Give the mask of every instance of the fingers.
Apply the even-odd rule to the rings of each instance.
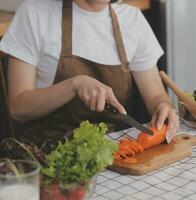
[[[127,114],[126,110],[125,109],[118,101],[115,100],[111,101],[113,100],[110,101],[113,106],[121,113],[123,114]]]
[[[105,97],[104,93],[100,92],[100,93],[95,92],[97,91],[93,91],[91,97],[89,106],[91,110],[91,111],[102,112],[104,110],[105,106]]]
[[[97,109],[97,100],[96,96],[93,96],[90,100],[90,107],[91,111],[96,111]]]
[[[127,113],[125,109],[119,102],[115,102],[113,105],[117,108],[119,112],[123,114],[127,114]]]
[[[159,106],[153,116],[151,121],[152,125],[157,127],[158,130],[160,130],[167,119],[168,121],[168,125],[167,129],[166,138],[167,142],[170,143],[176,134],[177,129],[179,125],[179,119],[176,113],[175,109],[171,108],[172,107],[168,104],[163,104]]]
[[[153,115],[152,120],[151,118],[151,123],[153,127],[156,127],[156,123],[158,118],[158,112],[155,112]]]
[[[104,110],[105,106],[105,96],[103,94],[99,94],[101,95],[98,95],[97,99],[96,110],[98,112],[102,112]]]
[[[122,113],[126,114],[126,110],[124,108],[118,101],[113,93],[114,92],[110,89],[109,88],[108,92],[99,92],[99,93],[95,91],[91,94],[91,96],[90,101],[86,101],[87,105],[89,102],[89,106],[91,110],[92,111],[101,112],[104,110],[105,106],[105,103],[106,99],[110,103],[121,113]]]
[[[120,113],[127,114],[127,113],[124,107],[119,103],[112,90],[110,89],[108,93],[107,99]]]
[[[157,129],[160,130],[161,130],[164,124],[164,123],[168,116],[168,109],[166,108],[164,109],[162,109],[159,113],[159,114],[157,121],[156,125],[157,123]]]
[[[104,110],[105,106],[105,101],[108,100],[118,111],[122,113],[126,113],[126,112],[123,106],[119,103],[114,94],[111,87],[108,86],[104,84],[93,78],[86,76],[78,76],[77,80],[80,80],[78,81],[74,81],[77,83],[75,87],[74,87],[77,93],[77,94],[85,104],[92,111],[102,112]]]
[[[176,134],[177,129],[179,125],[179,119],[174,109],[172,109],[169,111],[168,118],[168,129],[166,135],[166,139],[169,144],[175,136]]]
[[[80,95],[82,100],[85,104],[88,108],[90,104],[90,96],[86,94],[84,95]]]

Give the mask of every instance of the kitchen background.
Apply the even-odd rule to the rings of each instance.
[[[159,41],[164,49],[166,53],[159,61],[159,68],[165,70],[172,78],[183,90],[188,91],[193,91],[196,87],[196,83],[195,79],[196,73],[196,57],[195,53],[196,49],[196,23],[195,25],[196,17],[196,1],[194,0],[123,0],[127,3],[134,4],[144,4],[143,12],[147,19],[151,25]],[[7,11],[15,11],[19,4],[24,0],[0,0],[0,10]],[[170,91],[171,96],[175,101],[175,98]],[[6,66],[6,60],[4,60],[4,66]],[[0,13],[0,23],[2,21]],[[4,120],[0,120],[1,123]]]

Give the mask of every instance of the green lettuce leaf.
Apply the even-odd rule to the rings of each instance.
[[[106,167],[112,164],[113,160],[113,153],[117,150],[118,146],[115,142],[105,138],[105,135],[108,130],[106,124],[102,123],[95,125],[86,121],[81,123],[79,128],[75,129],[73,132],[73,139],[69,140],[65,140],[59,143],[56,149],[49,154],[46,158],[48,163],[48,167],[44,168],[41,172],[50,179],[53,180],[59,181],[61,185],[65,188],[69,188],[73,184],[81,182],[88,181],[92,177],[98,172],[102,171]]]

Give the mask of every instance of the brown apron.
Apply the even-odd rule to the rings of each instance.
[[[109,5],[110,13],[111,14],[113,30],[119,56],[121,63],[120,65],[106,65],[100,64],[87,60],[83,58],[72,55],[72,1],[63,0],[63,5],[62,36],[62,50],[54,82],[54,84],[58,83],[66,79],[79,75],[86,75],[94,78],[111,87],[115,95],[118,100],[122,105],[126,105],[130,97],[131,91],[132,80],[124,47],[117,17],[111,5]],[[80,99],[76,96],[72,101],[45,117],[40,119],[33,123],[26,129],[24,137],[28,140],[32,141],[39,146],[46,141],[54,141],[62,139],[64,137],[68,136],[71,131],[78,126],[81,121],[88,120],[93,123],[104,122],[108,124],[109,128],[115,128],[116,120],[110,113],[106,112],[99,113],[90,111]]]

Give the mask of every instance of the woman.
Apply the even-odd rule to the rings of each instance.
[[[156,64],[163,52],[147,22],[139,10],[130,6],[116,3],[110,4],[110,0],[62,0],[62,1],[52,0],[26,0],[20,7],[9,30],[2,40],[0,45],[0,49],[10,55],[9,68],[9,91],[10,107],[13,118],[22,121],[31,121],[25,132],[25,137],[30,138],[40,146],[46,139],[54,140],[63,138],[67,132],[78,126],[80,121],[88,119],[94,122],[104,121],[113,127],[117,121],[104,110],[106,100],[120,111],[119,112],[126,113],[125,107],[131,100],[131,95],[132,77],[133,77],[147,106],[149,113],[152,114],[152,124],[160,129],[166,120],[168,120],[168,126],[167,141],[170,142],[174,136],[178,125],[178,118],[164,89],[157,70]]]

